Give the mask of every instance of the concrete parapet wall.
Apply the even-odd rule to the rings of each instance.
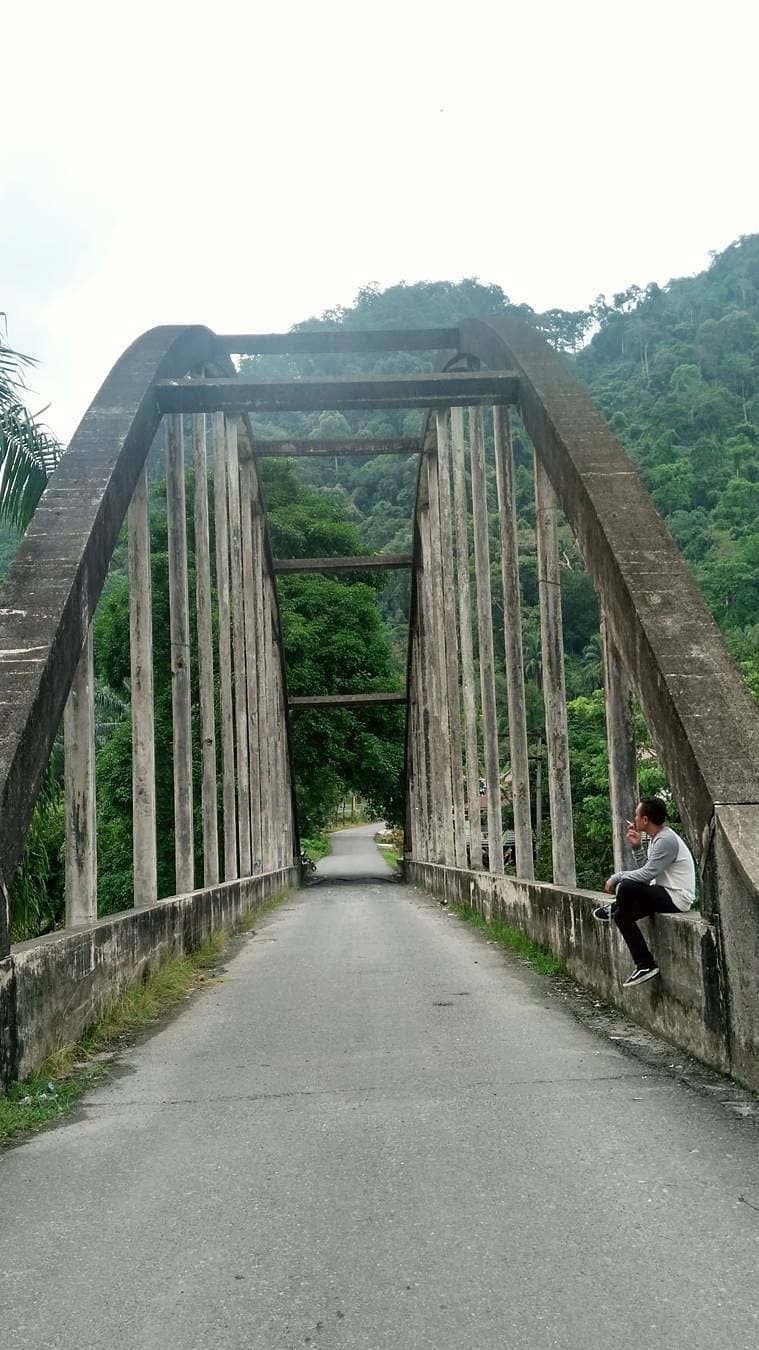
[[[497,918],[522,931],[563,959],[571,975],[606,1001],[619,1007],[632,1019],[668,1039],[703,1062],[723,1072],[732,1071],[729,1023],[716,931],[699,913],[660,917],[647,922],[662,977],[627,991],[621,985],[633,965],[617,928],[596,922],[591,912],[604,898],[597,893],[459,869],[413,861],[407,862],[407,878],[442,899],[456,902],[482,913],[486,919]],[[750,1075],[742,1064],[740,1077],[754,1087],[759,1086],[759,1061]]]
[[[731,1059],[733,1076],[759,1090],[759,807],[755,803],[735,806],[721,805],[715,809],[715,831],[713,849],[706,869],[711,893],[715,897],[730,998]]]
[[[66,930],[14,946],[9,957],[0,963],[0,1082],[26,1077],[43,1063],[48,1054],[57,1047],[75,1042],[135,978],[160,966],[166,959],[188,955],[217,930],[233,927],[246,913],[257,910],[266,900],[285,889],[299,884],[299,867],[288,867],[254,877],[237,880],[157,902],[152,906],[124,911],[80,928]]]

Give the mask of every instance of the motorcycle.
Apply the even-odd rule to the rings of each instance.
[[[304,882],[308,875],[316,871],[316,864],[305,851],[301,851],[300,858],[301,877]]]

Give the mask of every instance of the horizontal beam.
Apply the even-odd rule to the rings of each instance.
[[[412,568],[414,558],[410,555],[391,555],[376,555],[344,557],[274,559],[274,573],[353,571],[375,568],[384,569]]]
[[[377,439],[343,439],[269,441],[257,440],[252,443],[253,454],[260,457],[368,456],[381,455],[413,455],[423,451],[420,439],[405,437]]]
[[[516,403],[518,399],[518,377],[510,372],[479,371],[393,375],[381,375],[272,381],[221,378],[164,380],[155,384],[159,407],[163,413],[194,413],[224,411],[229,413],[385,408],[437,407]]]
[[[329,706],[344,707],[369,706],[376,704],[393,704],[406,703],[407,697],[405,692],[386,693],[346,694],[306,697],[290,697],[289,702],[290,708],[323,707]]]
[[[457,328],[443,328],[400,330],[356,330],[323,328],[319,330],[269,334],[243,334],[221,335],[217,339],[230,353],[243,354],[353,353],[385,351],[459,350],[459,334]]]

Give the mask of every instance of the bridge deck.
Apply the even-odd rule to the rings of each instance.
[[[327,1350],[538,1350],[664,1344],[692,1349],[755,1346],[759,1179],[755,1129],[574,1021],[553,987],[417,893],[395,886],[364,829],[338,835],[336,854],[320,866],[322,881],[267,918],[230,964],[228,974],[159,1032],[128,1053],[113,1080],[92,1093],[78,1119],[4,1156],[0,1170],[3,1347],[138,1347],[142,1350],[282,1350],[309,1345]]]

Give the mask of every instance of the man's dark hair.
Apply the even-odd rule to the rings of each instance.
[[[667,817],[666,804],[659,796],[646,796],[641,798],[639,803],[641,814],[645,816],[655,825],[663,825],[666,821]]]

